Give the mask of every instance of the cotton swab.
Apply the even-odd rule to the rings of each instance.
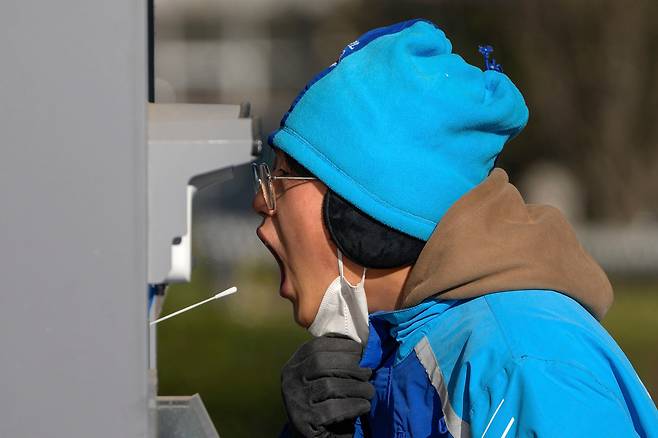
[[[213,296],[207,299],[184,308],[151,322],[150,321],[150,325],[154,325],[158,323],[178,315],[213,300],[218,299],[237,292],[237,287],[234,286],[224,291],[220,292]]]

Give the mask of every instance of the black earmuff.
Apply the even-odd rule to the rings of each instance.
[[[334,242],[343,254],[358,264],[368,268],[389,268],[405,266],[414,263],[417,259],[426,242],[396,230],[373,219],[353,206],[331,190],[327,190],[323,200],[323,220]]]

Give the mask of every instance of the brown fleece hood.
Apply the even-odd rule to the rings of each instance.
[[[572,228],[558,209],[547,205],[526,204],[517,189],[509,182],[505,170],[496,168],[485,181],[458,200],[446,213],[429,239],[412,269],[398,302],[400,308],[410,307],[429,297],[435,296],[442,299],[458,299],[471,298],[499,291],[534,289],[543,289],[559,291],[575,299],[598,319],[603,317],[613,302],[612,288],[605,273],[579,243]]]

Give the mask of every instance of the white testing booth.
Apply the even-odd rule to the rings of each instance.
[[[148,105],[147,3],[129,0],[31,3],[18,0],[5,0],[0,7],[0,56],[2,67],[0,78],[0,289],[0,438],[89,437],[217,436],[199,399],[160,398],[158,415],[156,333],[148,327],[162,297],[148,295],[148,290],[163,291],[162,283],[189,280],[190,205],[194,191],[217,179],[229,176],[231,167],[250,161],[260,146],[245,106]]]

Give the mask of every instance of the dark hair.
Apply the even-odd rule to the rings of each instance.
[[[287,164],[293,174],[297,176],[308,177],[314,177],[315,175],[303,166],[296,160],[288,154],[284,152],[285,159]]]
[[[390,268],[408,265],[415,262],[424,246],[425,242],[386,225],[369,216],[338,195],[329,188],[323,200],[323,220],[335,244],[347,257],[363,266],[370,268]],[[286,162],[292,173],[297,176],[316,176],[307,169],[291,156],[283,152]]]

